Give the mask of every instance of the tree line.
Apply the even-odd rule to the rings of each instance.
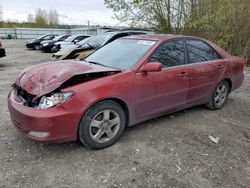
[[[27,20],[30,23],[35,23],[38,27],[53,26],[58,26],[59,24],[59,15],[56,10],[50,10],[47,12],[46,10],[38,9],[37,9],[35,13],[35,15],[31,14],[28,15]]]
[[[228,0],[150,0],[152,1],[144,0],[104,0],[107,7],[112,9],[117,19],[125,23],[134,27],[149,27],[163,33],[172,33],[193,35],[205,38],[213,41],[231,53],[237,55],[250,59],[250,0],[236,0],[232,1]]]

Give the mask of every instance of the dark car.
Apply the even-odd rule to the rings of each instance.
[[[52,48],[52,51],[55,52],[59,51],[61,48],[61,46],[65,46],[78,43],[78,42],[83,40],[91,36],[88,35],[73,35],[69,37],[63,41],[57,42],[56,42]]]
[[[52,49],[55,43],[58,42],[63,41],[69,37],[71,35],[60,35],[51,40],[46,40],[41,42],[40,45],[40,50],[44,51],[45,52],[52,52]]]
[[[154,32],[147,31],[133,30],[125,30],[123,31],[108,32],[95,36],[91,37],[83,44],[75,48],[64,50],[66,51],[60,51],[54,54],[53,55],[51,59],[56,60],[75,59],[81,59],[86,57],[90,54],[92,53],[99,48],[119,38],[128,36],[137,35],[150,34],[154,34]]]
[[[126,127],[175,111],[197,105],[206,104],[209,109],[221,109],[225,104],[230,93],[240,87],[244,79],[245,59],[238,57],[232,56],[210,41],[195,37],[174,35],[142,35],[118,39],[101,48],[89,56],[83,61],[68,60],[36,65],[22,72],[18,77],[8,97],[8,103],[11,119],[16,128],[29,138],[42,142],[57,142],[78,140],[90,148],[99,149],[107,147],[115,143],[119,138]]]
[[[0,43],[0,58],[6,56],[6,54],[5,50],[2,45],[1,40]]]
[[[26,43],[26,47],[29,48],[37,50],[39,49],[40,45],[41,42],[47,40],[51,40],[55,38],[55,37],[59,35],[55,34],[46,34],[48,35],[43,35],[35,39],[28,40]]]

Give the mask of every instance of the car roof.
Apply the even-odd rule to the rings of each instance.
[[[120,31],[116,31],[106,32],[102,34],[108,34],[113,35],[125,33],[142,33],[149,34],[153,34],[155,33],[151,31],[137,30],[124,30]]]
[[[179,38],[186,38],[199,39],[204,41],[205,40],[197,37],[191,36],[182,35],[168,34],[152,34],[150,35],[136,35],[124,37],[124,38],[129,39],[147,40],[151,40],[156,41],[165,40]]]

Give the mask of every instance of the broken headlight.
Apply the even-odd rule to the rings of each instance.
[[[37,108],[40,109],[47,109],[52,107],[57,106],[61,104],[70,98],[74,95],[74,92],[59,92],[55,93],[50,95],[52,96],[43,96],[41,99]]]

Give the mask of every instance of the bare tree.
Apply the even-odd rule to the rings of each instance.
[[[30,23],[34,23],[35,21],[33,14],[29,14],[27,17],[27,21]]]
[[[54,26],[59,24],[59,16],[56,10],[50,10],[48,16],[48,21],[49,25]]]
[[[4,21],[3,20],[3,15],[2,6],[0,4],[0,22]]]
[[[47,12],[45,10],[37,9],[36,12],[35,18],[35,22],[38,27],[46,27],[44,26],[48,25],[47,16]]]

